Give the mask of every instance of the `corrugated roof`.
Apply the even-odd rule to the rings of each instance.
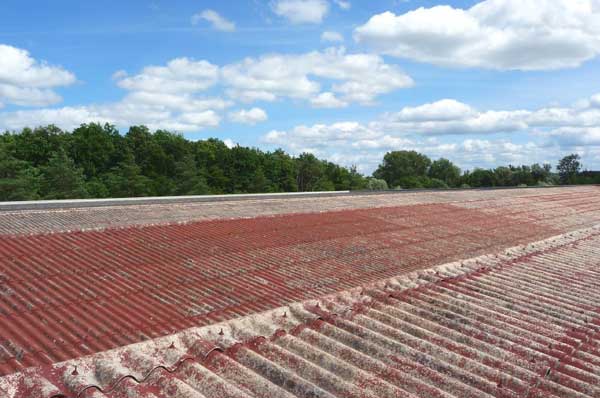
[[[0,390],[7,398],[75,396],[104,398],[213,397],[594,397],[600,396],[600,270],[600,225],[501,252],[418,271],[306,302],[215,325],[189,329],[177,334],[51,366],[31,369],[0,379]]]
[[[0,210],[0,235],[4,234],[8,235],[98,229],[140,225],[159,224],[230,218],[241,218],[294,213],[304,213],[408,205],[442,203],[464,203],[471,202],[475,205],[495,206],[499,203],[513,202],[526,203],[533,209],[553,208],[550,203],[542,203],[546,200],[557,201],[556,205],[560,206],[561,201],[572,202],[567,205],[588,200],[599,194],[600,186],[579,186],[573,187],[450,191],[428,192],[406,192],[379,194],[357,194],[311,198],[289,198],[258,200],[177,203],[118,206],[36,210]]]
[[[558,194],[548,191],[546,195],[523,198],[467,201],[448,204],[427,204],[228,220],[221,220],[79,232],[10,236],[0,238],[0,376],[29,367],[61,361],[173,333],[189,327],[205,325],[270,309],[446,262],[490,252],[600,222],[600,196],[583,192],[577,195],[569,191]]]

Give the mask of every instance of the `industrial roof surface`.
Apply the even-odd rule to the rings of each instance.
[[[572,188],[373,195],[192,204],[128,206],[98,208],[0,212],[0,334],[0,377],[0,391],[11,397],[43,396],[104,396],[98,389],[84,389],[86,384],[109,388],[118,377],[131,373],[141,382],[150,363],[168,365],[141,384],[128,377],[108,396],[175,397],[215,397],[221,387],[233,396],[524,396],[515,386],[505,387],[504,372],[515,377],[516,383],[536,396],[599,396],[594,389],[600,358],[586,352],[575,367],[586,365],[577,388],[569,382],[549,395],[536,393],[549,375],[544,374],[536,385],[530,383],[544,356],[562,366],[560,352],[580,336],[576,351],[598,337],[586,331],[600,324],[591,314],[600,308],[594,289],[598,289],[598,228],[600,212],[600,187]],[[488,256],[479,261],[494,263],[484,267],[472,265],[445,267],[455,273],[432,283],[436,288],[452,290],[437,298],[439,306],[456,293],[443,315],[430,307],[412,315],[418,318],[432,312],[423,327],[408,318],[374,329],[351,318],[346,329],[328,316],[339,311],[321,306],[322,320],[291,313],[318,311],[294,304],[368,286],[391,277],[398,283],[431,278],[431,267],[494,252],[578,230],[537,246],[517,249],[524,268],[513,267],[513,258]],[[137,342],[151,348],[182,331],[201,330],[226,321],[223,337],[231,340],[217,345],[222,352],[203,358],[195,347],[208,345],[187,340],[186,347],[171,347],[167,359],[185,354],[195,356],[172,369],[161,353],[146,353],[138,358],[130,349],[116,361],[106,361],[105,353]],[[357,357],[380,369],[374,374],[339,357],[339,367],[315,347],[304,346],[312,357],[280,345],[296,333],[321,333],[322,327],[344,335],[353,334],[370,348]],[[516,375],[502,369],[502,361],[492,356],[513,344],[538,353],[527,373]],[[447,317],[443,337],[463,344],[446,347],[432,339],[424,352],[413,344],[430,336],[415,335],[416,340],[389,341],[430,326]],[[501,323],[490,325],[490,331],[512,333],[502,322],[517,328],[512,341],[502,333],[501,339],[467,320],[473,334],[465,337],[455,321],[466,315]],[[295,326],[294,333],[256,333],[256,327],[276,315],[281,326]],[[388,380],[391,375],[425,380],[428,390],[409,390]],[[390,299],[367,293],[373,302],[364,311],[376,311]],[[446,286],[446,277],[476,281],[477,285]],[[488,350],[498,343],[494,352],[472,347],[466,337],[483,339]],[[484,361],[483,369],[467,367],[460,377],[451,372],[476,360]],[[389,352],[409,355],[391,367],[385,360]],[[329,337],[353,351],[358,340],[337,340],[337,334]],[[362,393],[382,384],[395,394]],[[502,378],[493,390],[488,377],[493,371]],[[246,345],[233,344],[241,335],[256,338]],[[292,305],[286,315],[263,312]],[[449,369],[437,350],[451,353]],[[421,292],[404,286],[392,295],[395,301],[401,291]],[[197,386],[206,384],[218,389],[201,392]],[[250,355],[247,362],[239,362],[239,352]],[[417,293],[423,304],[438,305]],[[540,338],[533,317],[539,315]],[[366,383],[361,391],[355,376]],[[463,314],[463,305],[475,305]],[[539,287],[547,296],[536,296]],[[240,385],[246,379],[255,386]],[[135,394],[121,396],[130,388]],[[495,282],[488,286],[488,273]]]
[[[193,328],[165,337],[49,366],[29,369],[0,379],[0,393],[7,397],[85,397],[108,398],[206,397],[600,397],[600,345],[599,284],[600,227],[593,227],[488,255],[417,271],[305,302],[210,326]]]
[[[559,187],[515,189],[439,191],[386,193],[382,194],[355,194],[315,197],[301,197],[291,196],[269,199],[255,198],[250,194],[246,200],[225,200],[202,202],[175,203],[159,200],[153,204],[135,205],[116,205],[105,207],[106,202],[96,201],[100,207],[92,207],[90,202],[86,207],[60,208],[46,208],[26,210],[11,210],[12,206],[5,206],[0,202],[0,235],[5,234],[9,235],[110,228],[140,225],[175,223],[204,220],[246,218],[294,213],[304,213],[423,204],[442,203],[459,203],[474,202],[475,206],[484,207],[488,204],[495,206],[499,203],[514,201],[529,203],[535,203],[537,197],[542,197],[544,201],[552,200],[557,195],[562,202],[570,197],[582,199],[590,195],[598,195],[600,188],[596,186],[581,186],[577,187]]]

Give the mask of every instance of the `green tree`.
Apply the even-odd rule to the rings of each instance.
[[[53,125],[42,127],[38,127],[34,129],[25,128],[18,134],[14,136],[15,146],[15,158],[30,162],[34,167],[38,167],[47,165],[52,155],[61,150],[68,150],[70,143],[70,135]]]
[[[95,177],[107,171],[114,165],[116,152],[121,140],[121,136],[116,128],[109,124],[101,125],[94,122],[89,124],[84,124],[74,130],[71,136],[71,154],[73,159],[79,166],[83,168],[84,174],[88,179]]]
[[[562,158],[559,162],[557,168],[560,179],[560,184],[571,184],[575,183],[575,180],[582,167],[580,161],[580,155],[576,154],[571,154]]]
[[[40,198],[38,192],[39,191],[40,183],[39,171],[28,162],[14,158],[1,144],[0,146],[0,201],[33,200]]]
[[[432,163],[429,169],[428,176],[433,179],[437,179],[442,181],[448,186],[457,186],[459,182],[460,178],[461,172],[460,168],[455,165],[449,160],[444,158],[440,158]]]
[[[495,185],[500,186],[509,186],[513,185],[513,173],[510,167],[501,166],[496,168],[493,170],[494,175]]]
[[[125,142],[133,155],[135,163],[140,167],[141,174],[148,176],[155,176],[165,174],[168,167],[168,157],[151,132],[146,126],[131,126],[125,136]]]
[[[176,195],[203,195],[208,194],[211,192],[205,177],[198,168],[193,156],[191,155],[185,155],[181,161],[177,162],[175,166],[176,172]]]
[[[512,171],[513,183],[512,185],[517,186],[523,185],[528,186],[535,185],[536,181],[534,180],[532,172],[531,167],[526,165],[523,165],[518,167],[510,166]]]
[[[419,177],[425,177],[431,165],[431,160],[426,156],[415,151],[394,151],[386,153],[382,163],[372,175],[376,178],[386,180],[389,186],[397,186],[408,187],[404,185],[412,185],[417,182],[414,178]]]
[[[42,198],[146,196],[151,195],[263,192],[364,189],[368,181],[353,167],[345,167],[319,159],[311,154],[303,154],[296,158],[280,150],[265,152],[258,149],[239,146],[230,149],[223,141],[214,138],[192,142],[177,134],[162,130],[153,132],[144,126],[132,126],[123,137],[114,126],[107,124],[92,123],[81,125],[71,133],[63,131],[54,126],[41,127],[0,135],[0,144],[4,152],[2,156],[4,175],[0,180],[4,193],[10,190],[13,198],[29,198],[38,195]],[[21,190],[30,188],[27,194]]]
[[[287,154],[281,149],[278,149],[273,152],[265,154],[264,163],[264,172],[267,179],[272,182],[274,191],[279,192],[294,192],[298,190],[296,179],[297,174],[296,163],[292,157]]]
[[[90,180],[86,181],[85,186],[86,191],[90,198],[106,198],[110,197],[110,192],[101,178],[97,177],[92,177]]]
[[[331,191],[335,191],[336,187],[334,183],[326,176],[323,176],[318,179],[314,185],[311,190],[314,191],[318,192]]]
[[[449,188],[448,184],[444,181],[440,179],[436,178],[428,178],[422,183],[424,184],[425,188],[434,189],[447,189]]]
[[[264,192],[269,188],[270,184],[266,177],[262,168],[262,152],[254,148],[246,148],[238,145],[230,149],[230,164],[227,168],[230,179],[233,183],[232,192]]]
[[[495,186],[494,172],[490,170],[480,169],[482,168],[477,168],[469,173],[465,174],[466,183],[472,187],[491,187]]]
[[[297,167],[297,182],[298,190],[302,192],[315,190],[316,183],[321,178],[322,174],[320,161],[312,154],[308,153],[303,153],[296,159]]]
[[[253,176],[249,187],[248,192],[255,193],[266,193],[272,191],[272,185],[266,176],[262,168],[263,167],[258,167],[255,172]]]
[[[206,178],[209,186],[213,193],[231,193],[233,190],[230,176],[232,175],[231,170],[232,165],[231,158],[231,151],[222,140],[211,138],[206,140],[201,140],[196,142],[193,149],[195,158],[199,169],[206,170]]]
[[[87,193],[85,186],[85,182],[82,169],[76,166],[73,160],[67,154],[65,150],[61,148],[50,157],[47,165],[41,168],[42,173],[41,192],[44,199],[68,199],[87,198]]]
[[[154,194],[151,179],[141,174],[141,169],[136,163],[132,153],[128,153],[124,160],[104,175],[103,181],[110,194],[111,197],[129,197],[150,196]]]
[[[353,165],[348,169],[343,169],[347,171],[349,184],[344,188],[340,188],[343,189],[358,190],[365,189],[367,185],[367,180],[362,174],[358,172],[357,166]]]
[[[386,181],[382,179],[372,178],[368,178],[367,180],[366,189],[371,190],[387,190],[389,189]]]
[[[549,182],[551,178],[551,165],[546,163],[542,165],[536,163],[531,166],[531,171],[533,180],[537,183],[542,182]]]
[[[190,142],[184,138],[182,134],[178,134],[163,130],[157,130],[152,136],[154,143],[161,150],[156,150],[155,155],[158,157],[150,159],[153,164],[153,172],[162,175],[170,177],[174,177],[176,168],[175,166],[177,162],[181,161],[185,156],[192,154],[192,146]]]

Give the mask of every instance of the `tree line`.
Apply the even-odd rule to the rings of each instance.
[[[185,139],[182,135],[162,130],[152,132],[144,126],[132,126],[123,136],[112,124],[83,124],[71,132],[64,131],[55,126],[25,128],[18,132],[6,132],[0,136],[0,200],[20,200],[121,197],[274,192],[350,190],[365,189],[368,180],[353,168],[342,167],[307,153],[294,157],[279,149],[271,152],[241,146],[227,147],[223,141],[216,139],[193,141]]]
[[[389,188],[455,188],[488,187],[533,186],[541,186],[565,184],[600,184],[600,172],[588,171],[581,171],[582,167],[579,154],[570,154],[559,160],[554,173],[550,164],[538,164],[515,166],[511,165],[498,167],[491,169],[476,168],[472,170],[463,171],[449,160],[443,158],[433,161],[427,156],[414,151],[394,151],[385,154],[383,161],[373,174],[382,188],[386,183]]]
[[[182,135],[163,130],[151,131],[143,126],[133,126],[123,135],[111,124],[82,124],[70,133],[52,125],[33,129],[25,128],[18,132],[6,132],[0,136],[0,200],[21,200],[87,198],[282,192],[412,188],[440,188],[496,186],[540,185],[566,183],[600,183],[600,176],[594,172],[582,172],[577,154],[568,156],[558,164],[559,173],[552,173],[550,165],[510,166],[487,170],[479,169],[463,172],[448,159],[440,159],[433,161],[424,155],[413,151],[394,151],[386,154],[381,164],[371,176],[364,176],[354,167],[345,167],[320,159],[309,153],[292,156],[280,149],[268,151],[240,146],[229,148],[223,141],[213,138],[196,141],[187,140]]]

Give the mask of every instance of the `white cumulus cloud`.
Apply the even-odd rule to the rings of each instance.
[[[407,122],[432,121],[439,121],[458,120],[465,119],[474,113],[474,111],[470,106],[453,99],[443,99],[432,103],[430,103],[414,107],[406,107],[394,115],[395,120]]]
[[[238,111],[231,112],[229,115],[230,120],[234,122],[239,123],[252,125],[268,120],[268,115],[263,109],[256,107],[247,110],[243,109]]]
[[[233,148],[237,145],[232,139],[228,138],[226,139],[223,140],[223,141],[226,146],[231,149],[232,148]]]
[[[140,73],[133,76],[128,76],[122,71],[117,72],[116,79],[117,77],[119,87],[129,90],[134,91],[169,93],[193,92],[207,89],[217,83],[219,75],[219,67],[203,60],[198,61],[187,58],[177,58],[168,62],[166,66],[146,66]]]
[[[263,143],[284,148],[294,153],[310,151],[328,159],[339,161],[345,165],[358,164],[362,171],[370,172],[375,168],[385,152],[392,150],[416,150],[434,157],[446,157],[458,162],[464,169],[479,166],[489,167],[502,164],[526,164],[551,160],[555,161],[566,153],[576,151],[586,156],[588,163],[600,168],[600,107],[596,104],[597,95],[580,101],[576,105],[564,107],[547,107],[531,110],[479,110],[469,105],[453,99],[445,99],[421,105],[401,108],[398,112],[386,114],[370,122],[345,121],[328,124],[300,125],[286,130],[273,130],[262,136]],[[482,138],[482,134],[495,137],[491,139]],[[508,139],[509,134],[515,139]]]
[[[122,70],[112,75],[118,86],[127,91],[121,100],[111,103],[74,106],[50,109],[26,110],[0,114],[0,129],[17,129],[27,126],[54,124],[64,128],[71,129],[82,123],[95,122],[106,122],[125,127],[136,124],[144,124],[151,128],[161,128],[179,131],[195,131],[217,126],[222,118],[220,114],[232,104],[227,100],[202,96],[203,92],[217,83],[220,68],[205,61],[198,61],[186,58],[179,58],[168,62],[165,66],[149,66],[144,68],[137,74],[131,76]]]
[[[200,13],[192,16],[191,20],[194,25],[198,24],[202,21],[206,21],[210,23],[214,29],[221,31],[228,32],[232,32],[236,30],[236,27],[234,22],[228,20],[215,11],[210,9],[206,9]]]
[[[57,87],[72,85],[76,80],[75,75],[59,66],[49,65],[45,62],[36,60],[25,50],[8,45],[0,44],[0,104],[13,104],[23,106],[44,106],[60,102],[61,98],[53,89]]]
[[[445,99],[415,107],[406,107],[398,112],[389,114],[381,121],[376,122],[379,127],[384,130],[402,131],[407,134],[440,135],[484,134],[489,133],[512,132],[528,128],[527,122],[530,112],[517,110],[513,111],[479,111],[466,104],[450,99]]]
[[[329,11],[329,2],[326,0],[276,0],[272,5],[273,12],[277,15],[286,19],[294,24],[304,24],[308,23],[315,24],[321,23]]]
[[[333,31],[326,31],[322,33],[321,37],[321,41],[326,42],[342,42],[345,40],[344,39],[343,35],[337,32]]]
[[[328,92],[323,92],[310,100],[313,107],[318,108],[338,108],[347,107],[348,103],[337,98],[334,93]]]
[[[571,67],[575,67],[600,54],[600,0],[485,0],[468,9],[462,9],[444,5],[427,8],[422,7],[398,16],[390,11],[372,16],[365,24],[355,29],[354,36],[358,42],[366,44],[383,53],[424,62],[447,66],[478,67],[505,70],[546,70]]]
[[[282,97],[311,100],[316,98],[317,104],[333,97],[329,95],[319,98],[320,94],[324,92],[334,93],[339,101],[367,104],[373,103],[378,96],[395,90],[412,86],[413,80],[394,65],[388,64],[379,56],[371,54],[347,54],[344,49],[332,48],[322,52],[312,52],[296,55],[286,55],[274,54],[256,58],[247,58],[240,62],[228,65],[222,68],[223,84],[228,87],[228,91],[232,98],[250,102],[255,100],[272,101]],[[321,80],[330,81],[329,87],[323,90]]]
[[[339,7],[344,10],[348,10],[351,8],[351,4],[349,1],[339,0],[333,0],[335,4]]]
[[[90,121],[110,122],[122,127],[134,124],[145,124],[151,128],[163,128],[181,131],[197,131],[218,125],[225,114],[225,110],[233,105],[235,101],[249,102],[285,99],[302,100],[314,107],[329,108],[344,107],[351,103],[372,104],[379,96],[398,89],[409,87],[413,84],[411,78],[394,65],[387,64],[381,56],[370,54],[349,54],[342,48],[332,48],[321,52],[316,51],[302,54],[271,54],[221,66],[206,61],[183,57],[170,60],[165,65],[148,65],[133,75],[123,70],[117,71],[111,76],[116,85],[126,91],[124,97],[116,102],[4,113],[0,114],[0,128],[14,129],[51,123],[68,128]],[[29,105],[34,104],[47,105],[54,93],[43,87],[47,85],[67,84],[75,78],[67,72],[42,65],[42,74],[47,74],[45,67],[60,73],[36,81],[35,76],[8,77],[22,85],[26,83],[37,87],[22,87],[0,81],[0,99],[15,101],[17,94],[27,99]],[[229,118],[242,123],[257,123],[267,119],[266,111],[258,108],[230,113]]]

